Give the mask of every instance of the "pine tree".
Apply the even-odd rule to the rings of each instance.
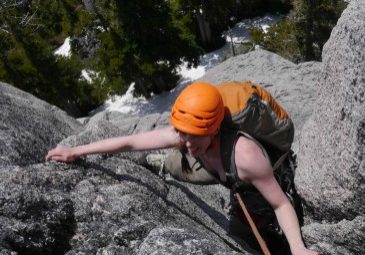
[[[189,37],[181,27],[172,19],[170,7],[166,1],[151,0],[147,0],[142,2],[128,1],[106,1],[98,2],[95,4],[101,8],[97,11],[104,30],[100,32],[100,37],[103,47],[98,51],[96,68],[104,78],[106,83],[111,84],[111,93],[123,93],[132,81],[136,83],[136,92],[150,97],[150,93],[158,93],[175,87],[178,79],[176,72],[176,67],[180,65],[184,60],[195,65],[202,50],[195,43],[193,37]]]

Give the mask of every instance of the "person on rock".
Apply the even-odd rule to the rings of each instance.
[[[306,248],[301,236],[299,221],[295,209],[282,189],[274,175],[273,160],[268,148],[246,133],[224,128],[222,122],[227,114],[227,108],[218,89],[211,84],[200,81],[186,87],[177,98],[172,108],[169,127],[127,136],[115,137],[80,146],[72,147],[58,146],[48,152],[46,159],[63,162],[71,162],[82,156],[93,154],[162,149],[171,148],[180,148],[165,158],[165,170],[170,172],[173,176],[180,180],[203,184],[219,182],[244,196],[249,204],[251,194],[255,203],[261,199],[270,207],[274,219],[265,219],[265,215],[251,213],[272,254],[316,255],[320,253]],[[256,250],[260,249],[240,209],[236,206],[231,212],[229,232],[236,239],[241,238]],[[234,185],[227,174],[233,166],[235,177],[242,185]],[[285,237],[273,228],[272,222],[277,222]],[[233,196],[230,203],[238,205]]]

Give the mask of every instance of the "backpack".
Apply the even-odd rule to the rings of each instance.
[[[229,82],[218,85],[217,88],[222,97],[225,108],[225,116],[221,126],[222,128],[227,129],[239,130],[249,134],[261,143],[266,144],[275,148],[284,153],[289,151],[294,138],[294,126],[286,111],[278,104],[268,91],[261,87],[249,81],[244,82]]]
[[[293,154],[290,149],[294,136],[294,127],[293,123],[286,112],[265,89],[249,81],[245,82],[229,82],[218,85],[217,88],[222,97],[225,110],[225,115],[221,127],[221,138],[225,141],[221,144],[222,162],[226,172],[227,182],[225,186],[234,190],[243,184],[238,177],[235,164],[234,151],[235,144],[238,136],[242,135],[257,142],[260,146],[264,148],[270,159],[276,178],[279,171],[283,173],[279,175],[290,176],[291,181],[282,183],[281,177],[277,179],[285,193],[291,189],[294,177],[294,169],[289,167],[283,168],[282,166],[284,162],[288,157],[293,158]]]
[[[269,222],[275,221],[276,218],[270,205],[255,188],[244,183],[238,178],[237,172],[234,161],[234,151],[232,151],[238,135],[243,135],[258,142],[266,151],[272,163],[275,177],[282,189],[289,199],[299,216],[302,214],[301,203],[294,186],[294,176],[296,164],[296,157],[290,149],[294,138],[294,126],[292,121],[285,110],[277,103],[270,93],[263,88],[249,81],[244,82],[229,82],[218,85],[217,87],[222,97],[225,108],[225,116],[221,126],[221,138],[225,141],[221,148],[223,165],[226,172],[227,182],[222,184],[229,188],[234,192],[239,192],[246,201],[250,212],[260,216]],[[232,211],[236,211],[237,207],[235,199],[231,198],[232,207]],[[275,223],[275,229],[279,229],[276,221]]]

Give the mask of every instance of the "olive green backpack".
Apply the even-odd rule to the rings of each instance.
[[[277,149],[284,154],[290,150],[294,135],[294,126],[286,111],[278,104],[268,91],[261,87],[249,81],[247,82],[231,82],[220,84],[217,87],[222,97],[225,108],[225,117],[222,124],[222,128],[226,129],[239,130],[249,134],[257,140],[272,147]]]

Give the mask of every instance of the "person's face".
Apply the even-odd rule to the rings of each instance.
[[[185,145],[187,149],[189,154],[194,157],[198,157],[202,155],[206,152],[212,141],[212,137],[208,135],[192,135],[181,132],[179,132],[178,131],[181,142]]]

